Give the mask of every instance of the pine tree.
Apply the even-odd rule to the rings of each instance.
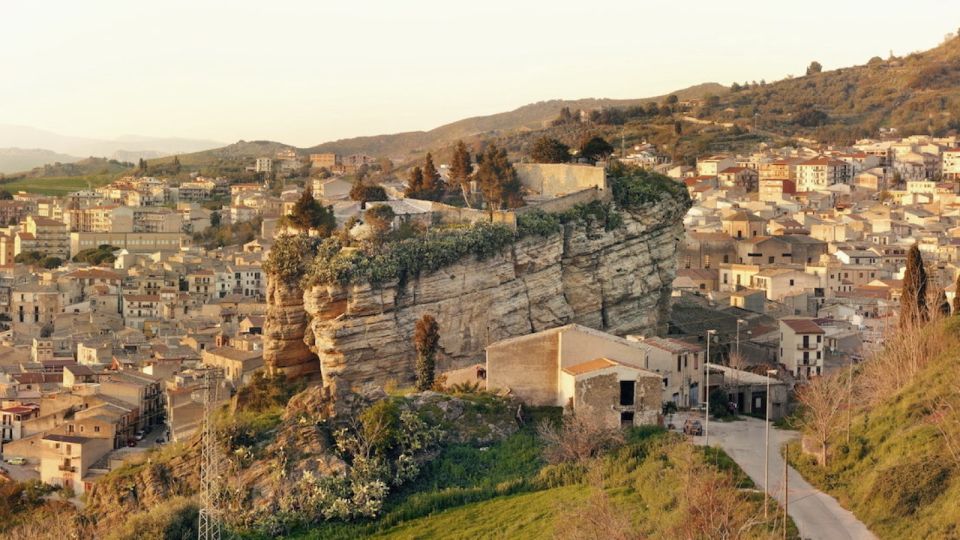
[[[307,187],[295,204],[287,219],[291,225],[302,231],[317,230],[320,236],[326,237],[330,235],[336,227],[336,221],[332,207],[325,207],[313,197],[311,190]]]
[[[505,207],[510,208],[515,208],[523,205],[523,200],[520,182],[515,170],[509,161],[506,151],[491,144],[486,150],[479,161],[475,177],[483,194],[488,209],[492,212]]]
[[[436,357],[439,339],[439,326],[435,318],[429,314],[424,314],[415,324],[414,345],[417,352],[416,369],[416,388],[421,391],[430,389],[434,385]]]
[[[928,315],[926,302],[927,286],[927,278],[920,252],[915,243],[910,249],[908,253],[901,297],[900,323],[902,328],[908,328],[925,321]]]
[[[460,187],[466,204],[469,208],[471,205],[468,195],[469,189],[469,181],[473,168],[470,154],[464,142],[460,140],[455,147],[451,163],[449,175],[452,183]]]
[[[410,174],[405,191],[405,196],[413,198],[417,198],[422,193],[424,185],[424,179],[423,170],[419,167],[415,167]]]
[[[424,166],[422,171],[423,177],[423,183],[422,198],[429,200],[438,200],[442,199],[445,189],[444,183],[433,162],[431,153],[426,154]]]

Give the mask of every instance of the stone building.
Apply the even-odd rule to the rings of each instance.
[[[509,392],[529,405],[540,406],[563,406],[567,412],[584,415],[604,425],[613,426],[649,425],[659,423],[662,400],[662,375],[644,369],[647,351],[642,345],[596,330],[573,324],[496,342],[486,348],[487,389]]]

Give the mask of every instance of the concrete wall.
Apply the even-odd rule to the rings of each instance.
[[[487,210],[458,207],[436,202],[432,202],[431,209],[434,216],[434,220],[442,224],[452,224],[486,222],[500,223],[506,225],[512,229],[516,230],[516,213],[512,211],[506,211],[498,210],[493,212],[491,217],[491,213]]]
[[[587,188],[579,191],[551,199],[539,201],[530,201],[528,206],[522,207],[515,210],[516,214],[521,214],[533,211],[538,209],[550,213],[559,213],[570,209],[577,205],[590,203],[594,201],[608,202],[612,200],[612,192],[609,190],[602,190],[595,188]]]
[[[646,348],[639,344],[635,344],[606,335],[595,335],[590,333],[577,331],[565,331],[560,334],[559,354],[560,360],[560,369],[600,358],[606,358],[616,361],[626,363],[640,369],[645,368]]]
[[[558,402],[558,387],[557,362],[559,343],[556,332],[543,335],[508,341],[487,348],[487,386],[489,390],[509,389],[511,393],[529,405],[540,406],[555,406],[565,404]]]
[[[540,195],[553,197],[570,194],[579,191],[590,188],[606,189],[606,178],[604,168],[588,165],[552,164],[535,164],[521,163],[514,166],[521,184],[528,189]]]

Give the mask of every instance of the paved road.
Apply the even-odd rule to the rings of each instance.
[[[877,538],[852,513],[845,509],[832,497],[818,490],[805,481],[801,475],[791,467],[788,472],[789,478],[789,503],[788,512],[798,526],[802,538],[816,540],[873,540]],[[763,489],[764,475],[764,421],[745,417],[742,421],[728,422],[710,422],[710,445],[720,445],[755,482],[759,489]],[[777,429],[771,426],[770,435],[769,469],[770,473],[770,493],[783,504],[783,479],[784,461],[779,450],[784,443],[796,437],[797,432]],[[704,437],[693,437],[696,444],[704,444]],[[681,416],[675,423],[680,426],[684,420]]]

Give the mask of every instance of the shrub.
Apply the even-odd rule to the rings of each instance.
[[[544,458],[551,463],[574,462],[583,461],[597,456],[610,449],[621,445],[624,441],[623,434],[619,428],[612,428],[604,426],[586,417],[571,414],[564,417],[559,425],[548,421],[542,421],[537,427],[537,432],[544,444]]]
[[[173,540],[196,537],[197,533],[196,527],[199,509],[195,501],[184,497],[175,497],[152,507],[147,511],[136,513],[125,520],[123,526],[109,534],[107,538],[111,540],[132,540],[142,538]]]
[[[618,165],[611,168],[610,174],[612,178],[611,183],[614,199],[619,207],[629,209],[647,204],[661,202],[662,198],[666,196],[682,201],[689,205],[690,201],[686,188],[681,184],[668,177],[638,168],[631,168]]]

